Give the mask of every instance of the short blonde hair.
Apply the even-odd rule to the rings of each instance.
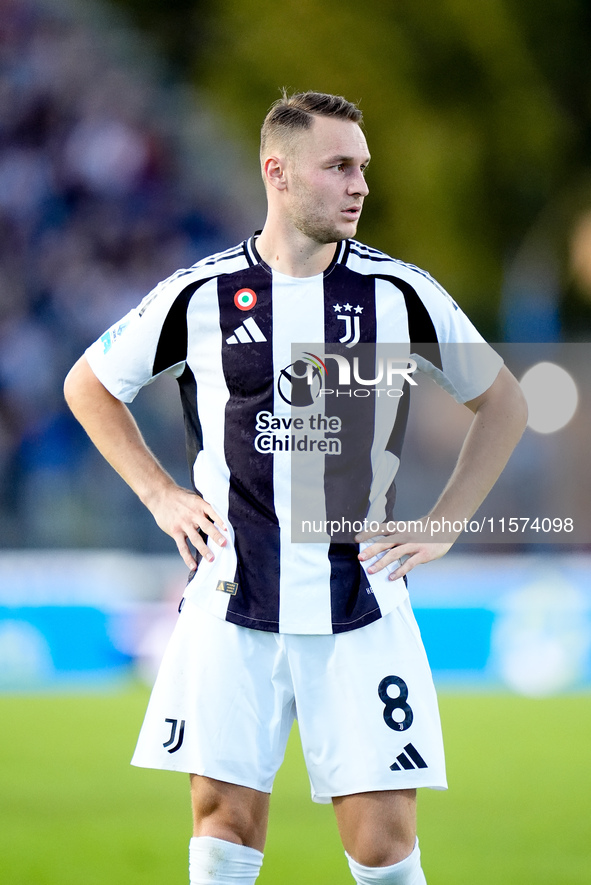
[[[273,103],[264,120],[261,130],[261,162],[263,161],[270,143],[278,139],[284,144],[289,145],[298,133],[310,128],[315,116],[325,116],[348,120],[361,124],[363,119],[361,110],[353,103],[340,96],[311,91],[293,94],[290,97],[284,89],[282,97]]]

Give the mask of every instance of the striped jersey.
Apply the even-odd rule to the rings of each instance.
[[[394,516],[395,486],[415,371],[426,372],[461,403],[482,394],[496,377],[502,363],[450,296],[425,272],[351,239],[337,243],[333,261],[323,273],[307,278],[291,278],[269,267],[258,255],[255,237],[171,275],[85,352],[95,375],[116,398],[130,403],[141,388],[163,373],[171,373],[179,382],[193,486],[227,523],[227,547],[214,549],[214,562],[201,561],[184,594],[212,613],[244,627],[277,632],[316,634],[343,632],[369,624],[395,608],[407,595],[405,580],[387,580],[396,563],[372,576],[359,561],[355,533]]]

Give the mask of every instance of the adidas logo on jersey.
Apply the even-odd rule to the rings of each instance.
[[[241,325],[236,328],[233,335],[226,339],[227,345],[238,344],[247,344],[255,342],[266,342],[267,339],[255,321],[253,317],[248,317]]]
[[[420,769],[428,768],[427,764],[411,743],[409,743],[404,747],[404,751],[396,757],[396,761],[389,767],[393,771]]]

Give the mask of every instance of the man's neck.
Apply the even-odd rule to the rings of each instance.
[[[320,244],[314,242],[304,235],[287,237],[265,225],[256,242],[257,251],[265,263],[275,270],[288,276],[299,278],[311,277],[324,272],[330,265],[335,255],[336,243]]]

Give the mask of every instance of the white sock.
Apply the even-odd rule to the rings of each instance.
[[[256,849],[212,837],[191,837],[189,848],[189,869],[190,885],[254,885],[259,873],[263,859],[263,854]]]
[[[367,867],[358,863],[346,853],[350,868],[357,885],[399,885],[426,885],[426,880],[420,864],[420,853],[417,839],[414,849],[410,855],[401,861],[393,865],[385,867]]]

